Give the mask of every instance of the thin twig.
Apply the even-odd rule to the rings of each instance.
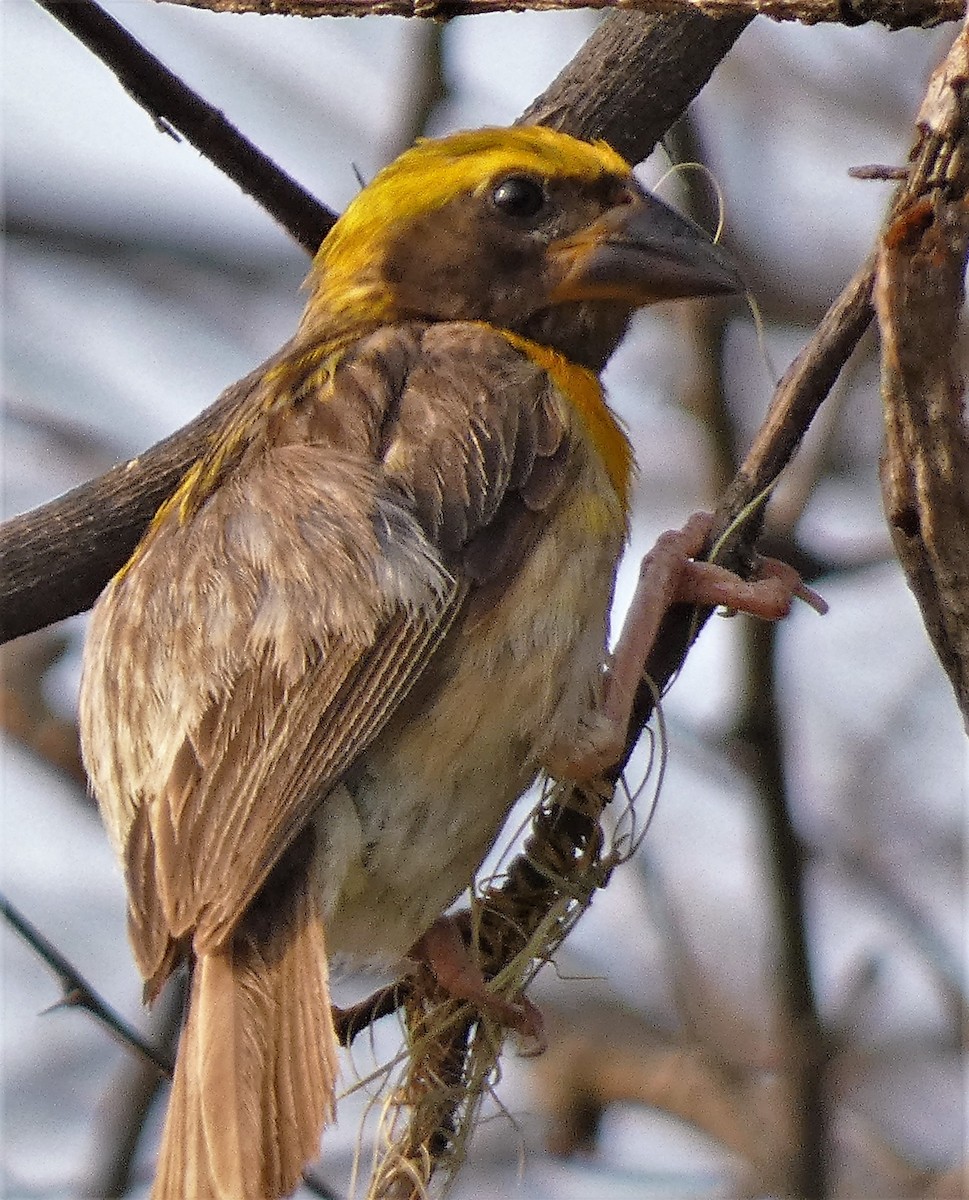
[[[908,166],[897,166],[882,164],[865,164],[849,167],[847,173],[850,177],[858,180],[889,181],[903,181],[908,178],[909,170]]]
[[[136,1030],[118,1013],[103,1001],[78,971],[20,912],[5,896],[0,895],[0,914],[7,922],[49,967],[58,978],[63,990],[63,999],[51,1008],[76,1007],[86,1010],[98,1020],[118,1042],[140,1054],[161,1076],[171,1078],[173,1066],[166,1057],[146,1042]]]
[[[333,1007],[334,1030],[338,1041],[343,1047],[349,1047],[359,1033],[384,1016],[392,1014],[405,1005],[412,989],[406,977],[386,986],[358,1003],[344,1008]]]
[[[847,845],[838,848],[837,856],[845,872],[871,892],[882,910],[890,914],[900,925],[933,972],[955,1017],[955,1023],[959,1031],[969,1031],[969,986],[966,982],[963,958],[947,943],[946,939],[908,891],[902,881],[874,849],[861,845]],[[917,882],[912,878],[912,891],[921,898]]]
[[[147,1116],[159,1092],[165,1085],[165,1079],[158,1071],[155,1064],[138,1054],[125,1056],[105,1090],[95,1118],[94,1160],[86,1178],[84,1195],[104,1200],[117,1200],[128,1195],[133,1183],[132,1172]],[[163,991],[150,1014],[149,1029],[152,1042],[174,1057],[184,1007],[186,976],[179,973]]]
[[[765,858],[776,930],[773,981],[779,1011],[780,1055],[791,1113],[783,1113],[783,1124],[791,1127],[791,1137],[773,1148],[773,1157],[786,1193],[819,1200],[829,1193],[826,1165],[829,1159],[827,1103],[824,1088],[823,1060],[825,1039],[812,977],[806,914],[806,861],[794,827],[784,770],[782,729],[776,679],[777,628],[768,622],[745,622],[744,678],[734,736],[744,746],[744,758],[765,819],[766,839]],[[711,437],[714,471],[724,483],[738,472],[737,431],[723,386],[724,306],[696,305],[695,318],[698,350],[706,350],[702,408]],[[679,157],[704,162],[703,146],[687,117],[675,127],[681,141]],[[686,187],[695,192],[695,172],[686,173]],[[695,194],[690,201],[691,216],[697,219]]]
[[[176,130],[247,194],[252,196],[300,245],[313,255],[335,220],[335,215],[288,175],[233,126],[221,113],[196,93],[147,50],[115,20],[91,0],[35,0],[72,33],[110,69],[130,96],[149,113],[162,133]]]

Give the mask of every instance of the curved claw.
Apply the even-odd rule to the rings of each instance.
[[[796,569],[780,560],[761,556],[757,561],[756,580],[779,579],[789,592],[792,599],[796,597],[806,603],[820,615],[824,615],[830,610],[827,602],[815,591],[806,584]]]

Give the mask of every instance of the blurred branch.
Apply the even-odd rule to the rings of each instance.
[[[62,657],[69,643],[63,634],[43,630],[14,644],[0,647],[0,729],[19,741],[43,760],[65,774],[82,788],[86,788],[87,778],[81,759],[77,721],[64,718],[51,709],[44,691],[44,680],[47,673]]]
[[[965,134],[969,117],[969,33],[965,28],[934,75],[918,118],[920,139],[912,156],[919,162],[920,186],[912,190],[879,241],[875,296],[882,342],[882,390],[886,435],[882,469],[882,494],[896,551],[921,610],[926,629],[953,687],[963,716],[969,721],[969,440],[964,423],[962,371],[954,359],[964,297],[964,279],[969,242],[969,143]]]
[[[410,146],[418,137],[426,135],[428,124],[436,109],[447,97],[448,91],[444,65],[444,52],[443,48],[444,28],[440,22],[416,22],[409,26],[409,69],[400,127],[395,136],[395,141],[401,152]]]
[[[0,914],[22,939],[50,968],[59,979],[63,990],[63,998],[49,1010],[64,1007],[75,1007],[85,1009],[100,1022],[116,1040],[126,1047],[135,1050],[161,1077],[171,1077],[172,1064],[144,1040],[138,1032],[101,998],[74,967],[19,911],[5,896],[0,895]]]
[[[785,779],[783,737],[776,683],[776,627],[766,622],[747,622],[745,627],[748,665],[743,706],[734,733],[747,752],[746,762],[758,794],[766,831],[766,855],[771,878],[776,922],[774,949],[776,957],[775,980],[781,1006],[779,1065],[789,1088],[791,1136],[787,1146],[789,1186],[794,1196],[821,1200],[831,1192],[828,1102],[826,1092],[828,1046],[813,983],[807,925],[807,859],[793,822]]]
[[[846,872],[874,894],[878,901],[894,918],[904,930],[935,975],[958,1030],[958,1041],[963,1044],[969,1031],[969,989],[965,980],[964,964],[905,889],[903,885],[872,848],[859,845],[839,847],[838,857]]]
[[[336,216],[276,165],[228,121],[223,114],[198,95],[148,51],[115,20],[91,0],[35,0],[72,33],[110,69],[130,96],[151,115],[159,132],[180,134],[246,193],[256,199],[309,253],[314,254]]]
[[[126,1055],[104,1095],[97,1115],[95,1157],[83,1194],[103,1200],[114,1200],[128,1195],[133,1184],[132,1169],[137,1149],[149,1111],[164,1081],[154,1062],[139,1056]],[[166,987],[152,1011],[149,1020],[149,1033],[152,1043],[165,1048],[165,1054],[174,1059],[184,1005],[186,976],[180,972]]]
[[[237,392],[231,388],[194,421],[143,454],[42,507],[0,525],[0,640],[8,640],[89,608],[112,574],[127,560],[155,512],[237,403]],[[651,18],[633,13],[612,13],[543,96],[528,111],[528,120],[546,121],[579,137],[605,137],[634,162],[643,159],[680,110],[669,112],[671,102],[683,107],[696,95],[749,20],[748,16],[711,21],[692,9],[668,18]],[[116,37],[118,27],[103,24],[90,0],[77,5],[57,0],[58,15],[77,10]],[[576,96],[575,111],[564,108]],[[124,34],[124,53],[132,52]],[[660,116],[650,116],[654,103]]]
[[[549,1020],[550,1049],[533,1067],[533,1092],[547,1122],[545,1140],[550,1153],[565,1157],[594,1151],[596,1133],[605,1112],[612,1106],[642,1105],[673,1116],[699,1130],[742,1159],[748,1168],[742,1172],[732,1163],[733,1187],[726,1186],[725,1195],[791,1197],[793,1193],[786,1162],[792,1138],[786,1083],[772,1064],[726,1064],[704,1039],[668,1033],[637,1012],[602,995],[584,996],[580,1012],[543,1008]],[[951,1170],[914,1165],[879,1126],[846,1107],[842,1110],[832,1162],[841,1196],[966,1200],[969,1178],[964,1167]],[[728,1024],[749,1022],[751,1013],[737,1008]],[[882,1059],[892,1056],[893,1048],[882,1051]],[[874,1051],[869,1063],[879,1062]]]
[[[925,1200],[964,1200],[969,1194],[969,1159],[966,1162],[949,1170],[936,1172],[923,1193]]]
[[[748,1182],[759,1195],[790,1196],[790,1181],[783,1167],[791,1137],[784,1083],[775,1071],[757,1063],[729,1064],[691,1032],[666,1032],[636,1011],[603,995],[585,997],[580,1013],[559,1012],[546,1006],[542,1009],[549,1021],[550,1048],[535,1064],[535,1081],[548,1122],[547,1143],[551,1152],[563,1156],[594,1151],[596,1126],[608,1106],[635,1103],[669,1114],[699,1130],[744,1159],[753,1169]],[[707,995],[704,999],[728,1008],[727,998]],[[731,1014],[739,1025],[748,1014],[738,1011]]]
[[[724,359],[726,333],[731,314],[727,305],[702,297],[676,311],[686,328],[685,340],[692,359],[678,372],[676,401],[697,419],[706,434],[709,450],[708,467],[711,495],[720,497],[735,474],[740,460],[738,433],[725,390]],[[702,228],[716,228],[719,217],[719,199],[706,170],[685,170],[676,175],[682,211]],[[672,127],[665,141],[665,147],[673,166],[686,163],[707,166],[708,159],[700,130],[692,112],[688,110]]]
[[[779,1011],[777,1069],[783,1081],[773,1101],[782,1110],[786,1137],[775,1137],[769,1154],[778,1176],[765,1187],[788,1194],[820,1200],[831,1192],[827,1166],[830,1159],[828,1106],[824,1086],[825,1038],[812,979],[806,916],[805,859],[793,823],[784,771],[783,734],[776,684],[777,629],[770,623],[747,621],[743,626],[745,641],[743,694],[733,733],[742,748],[742,761],[756,791],[766,830],[765,864],[770,884],[775,927],[773,984]],[[714,474],[721,492],[738,467],[737,433],[722,382],[723,306],[694,305],[695,341],[700,358],[699,387],[693,389],[694,409],[703,415],[712,451]],[[687,115],[675,128],[679,141],[677,157],[687,161],[705,161],[701,138]],[[703,175],[688,171],[685,178],[690,214],[697,220],[702,199],[698,193]]]
[[[285,13],[307,17],[383,15],[446,20],[454,17],[505,11],[623,8],[656,15],[668,15],[691,10],[709,17],[764,15],[779,21],[798,21],[809,25],[824,22],[855,26],[875,21],[892,29],[933,26],[942,22],[960,20],[965,10],[960,0],[171,0],[184,5],[223,12]]]
[[[324,1200],[342,1200],[341,1194],[336,1191],[327,1181],[320,1177],[315,1168],[310,1168],[303,1172],[302,1186],[312,1195]]]

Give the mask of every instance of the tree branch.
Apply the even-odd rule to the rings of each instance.
[[[237,393],[232,387],[194,421],[143,454],[50,503],[0,525],[0,640],[5,641],[88,609],[113,573],[127,560],[155,512],[234,407]],[[633,13],[611,13],[569,66],[529,110],[529,120],[544,119],[579,137],[605,137],[635,162],[645,157],[679,111],[671,112],[668,92],[682,108],[696,95],[749,20],[745,17],[711,21],[692,9],[664,19]],[[124,76],[140,92],[151,90],[136,83],[143,65],[137,55]],[[59,9],[74,10],[75,4],[56,0]],[[80,12],[100,11],[84,0]],[[564,105],[582,97],[574,113]],[[247,175],[241,185],[256,194]],[[136,53],[126,42],[125,54]],[[661,116],[650,114],[655,103]]]
[[[90,1012],[122,1046],[135,1050],[161,1077],[171,1077],[172,1065],[163,1054],[154,1049],[124,1019],[102,999],[73,966],[20,912],[5,896],[0,895],[0,915],[50,968],[59,979],[63,990],[63,999],[52,1008],[78,1007]]]
[[[956,360],[969,240],[969,140],[965,134],[969,120],[969,32],[964,28],[942,66],[935,73],[919,117],[920,140],[913,152],[921,185],[912,188],[880,240],[875,295],[882,341],[882,390],[886,435],[882,469],[883,498],[896,551],[920,607],[927,630],[954,689],[964,718],[969,718],[969,442],[964,424],[962,371]]]
[[[234,393],[230,390],[188,425],[137,458],[121,464],[100,477],[31,512],[8,520],[0,528],[0,639],[4,642],[90,608],[107,581],[131,555],[149,521],[231,411]]]
[[[642,162],[694,99],[750,21],[752,14],[728,15],[712,21],[693,8],[687,8],[667,18],[626,11],[612,11],[548,88],[526,109],[517,123],[543,124],[586,139],[604,139],[630,162]]]
[[[174,3],[211,10],[268,14],[284,13],[307,17],[384,15],[443,20],[461,16],[508,11],[622,8],[664,17],[691,11],[710,18],[766,16],[779,21],[797,21],[805,24],[834,23],[855,26],[874,21],[894,30],[910,27],[927,28],[946,21],[960,20],[965,9],[960,0],[169,0]]]
[[[122,86],[136,102],[148,112],[161,132],[177,131],[247,194],[252,196],[312,255],[335,220],[335,215],[298,184],[228,122],[223,114],[195,93],[92,0],[36,0],[46,10],[86,46],[115,74]]]

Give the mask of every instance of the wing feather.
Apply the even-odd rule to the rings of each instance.
[[[430,654],[446,633],[461,605],[463,589],[455,586],[444,607],[421,621],[398,614],[381,633],[377,646],[355,660],[336,695],[324,706],[318,703],[312,683],[285,699],[286,716],[268,742],[232,748],[260,761],[260,769],[241,779],[238,795],[245,798],[245,810],[233,813],[238,820],[222,822],[208,846],[202,829],[198,843],[202,850],[195,865],[195,896],[212,898],[195,915],[195,945],[199,952],[217,948],[230,936],[239,916],[255,898],[281,853],[309,818],[318,803],[356,757],[369,745],[411,686]],[[201,820],[207,822],[213,796],[225,795],[218,778],[198,780],[198,810]],[[286,803],[253,807],[252,797],[283,797]],[[231,823],[232,835],[224,832]]]
[[[386,723],[424,670],[457,616],[516,570],[542,527],[542,512],[566,484],[570,462],[568,416],[543,371],[498,334],[476,324],[383,330],[348,353],[328,383],[300,390],[290,413],[274,407],[269,444],[242,454],[215,491],[183,522],[171,511],[94,612],[82,699],[86,755],[99,799],[111,815],[128,874],[132,939],[150,991],[158,986],[191,939],[198,952],[222,948],[315,808]]]

